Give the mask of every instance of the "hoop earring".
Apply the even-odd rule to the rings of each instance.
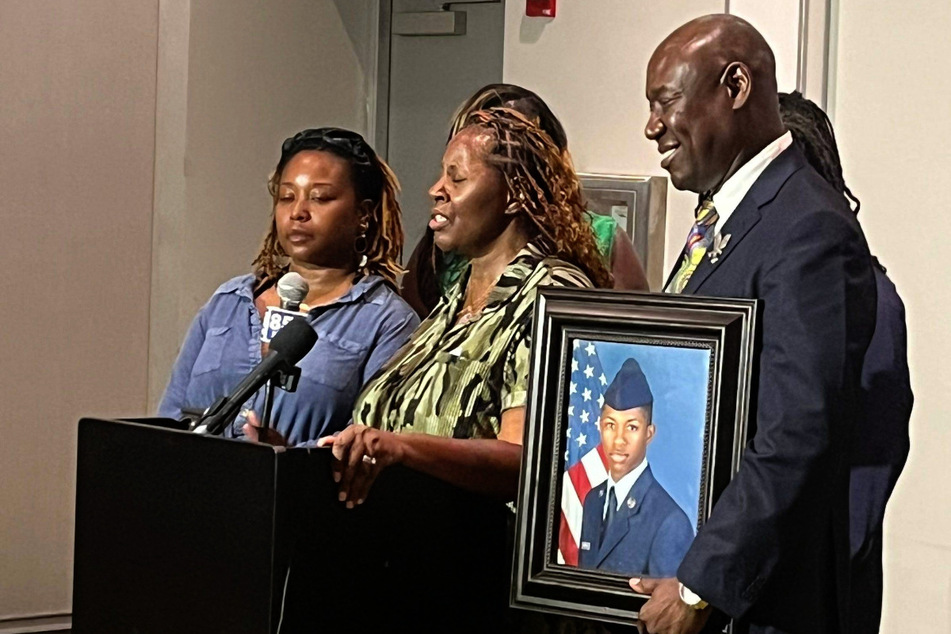
[[[358,271],[363,271],[367,265],[368,259],[366,255],[369,246],[367,237],[366,236],[366,228],[364,227],[361,234],[358,235],[354,242],[354,251],[359,256]]]

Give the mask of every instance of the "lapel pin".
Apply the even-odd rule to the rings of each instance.
[[[725,235],[717,233],[714,238],[713,247],[708,254],[712,263],[716,263],[723,251],[727,246],[731,238],[731,234],[725,234]]]
[[[586,551],[590,551],[591,547],[591,546],[590,542],[585,541],[581,541],[581,550]]]
[[[634,508],[636,504],[636,500],[633,498],[628,498],[627,503],[627,505],[629,509],[633,509]]]
[[[599,491],[599,498],[603,498],[604,496],[604,490],[600,490],[602,491]]]

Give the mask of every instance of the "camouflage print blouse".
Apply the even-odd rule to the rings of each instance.
[[[580,269],[564,261],[546,257],[529,243],[507,267],[489,296],[481,315],[456,325],[456,317],[464,302],[468,270],[415,332],[411,338],[364,388],[355,405],[353,422],[396,432],[419,432],[445,437],[468,438],[495,438],[499,434],[503,410],[526,406],[532,313],[538,286],[592,287],[591,282]]]

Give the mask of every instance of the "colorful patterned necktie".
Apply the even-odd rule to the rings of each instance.
[[[713,229],[718,219],[718,215],[711,196],[702,201],[695,214],[696,220],[688,236],[683,252],[684,256],[681,264],[666,290],[670,293],[681,293],[713,241],[714,233]]]

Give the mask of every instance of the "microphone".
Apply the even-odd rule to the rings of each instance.
[[[313,347],[318,339],[317,334],[305,319],[295,318],[283,327],[274,337],[270,344],[268,353],[263,359],[239,384],[229,395],[220,399],[205,412],[193,430],[197,433],[218,435],[235,418],[243,403],[262,387],[266,382],[279,372],[289,370],[299,362]]]
[[[300,274],[293,272],[289,272],[280,278],[277,284],[277,293],[280,299],[280,308],[289,311],[298,311],[302,302],[306,297],[309,291],[309,285]]]
[[[299,312],[301,303],[306,297],[309,290],[309,286],[302,276],[294,272],[289,272],[280,278],[277,284],[277,293],[280,300],[280,308],[272,306],[267,307],[262,324],[261,343],[269,343],[284,326],[292,320],[303,315]]]

